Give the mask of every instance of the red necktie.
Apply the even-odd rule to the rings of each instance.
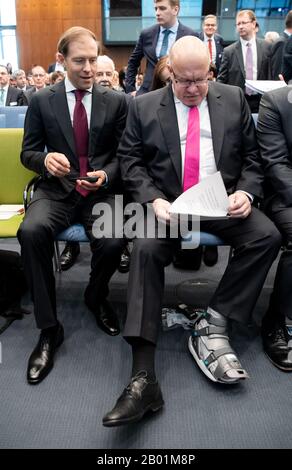
[[[208,39],[208,46],[210,58],[211,63],[212,61],[212,39]]]
[[[197,106],[190,108],[189,112],[188,121],[188,125],[186,141],[185,158],[184,169],[183,188],[183,192],[198,183],[199,179],[200,153],[200,126],[199,111]]]
[[[88,143],[89,139],[88,126],[87,116],[85,108],[82,102],[82,99],[86,93],[86,90],[74,90],[76,102],[74,110],[73,119],[73,129],[75,142],[75,146],[79,162],[80,176],[86,176],[89,170],[88,157]],[[76,185],[76,190],[84,197],[88,195],[90,192]]]

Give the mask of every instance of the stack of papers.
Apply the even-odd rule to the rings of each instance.
[[[216,173],[202,180],[201,182],[190,188],[179,196],[173,203],[170,208],[170,213],[177,214],[195,215],[197,216],[209,218],[224,218],[228,217],[227,211],[229,206],[229,200],[220,171]]]
[[[288,85],[283,81],[279,80],[275,81],[269,80],[246,80],[245,82],[245,86],[258,93],[263,94],[270,91],[280,88],[286,87]]]
[[[0,205],[0,220],[7,220],[14,216],[18,214],[19,215],[24,213],[24,206],[20,204],[4,204]]]

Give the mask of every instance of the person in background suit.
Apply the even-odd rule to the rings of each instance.
[[[292,98],[292,87],[285,87],[265,94],[261,101],[257,125],[258,138],[265,171],[265,202],[264,207],[282,234],[285,242],[286,248],[282,253],[279,261],[275,278],[273,291],[270,300],[269,307],[262,324],[262,333],[264,349],[268,357],[275,366],[284,371],[292,371],[292,231]]]
[[[32,67],[32,77],[34,85],[34,86],[24,91],[23,96],[23,104],[28,106],[29,105],[34,94],[45,88],[46,88],[46,73],[43,67],[39,65],[36,65]]]
[[[72,27],[64,33],[58,43],[59,57],[66,67],[67,75],[64,81],[34,94],[26,115],[21,161],[28,168],[42,176],[18,233],[24,269],[34,303],[34,310],[37,326],[41,331],[39,341],[29,359],[27,373],[28,384],[39,384],[52,369],[56,350],[63,342],[64,334],[63,328],[57,318],[55,283],[52,260],[55,236],[77,220],[83,224],[90,243],[92,254],[90,279],[84,297],[86,305],[93,313],[98,326],[108,334],[113,336],[119,334],[119,322],[107,300],[109,280],[117,268],[124,243],[121,235],[113,233],[103,235],[92,227],[98,220],[96,204],[107,205],[115,215],[115,207],[120,206],[119,201],[115,202],[115,194],[120,186],[119,166],[116,154],[117,146],[123,132],[127,109],[124,95],[95,85],[98,50],[98,45],[94,33],[82,27]],[[95,183],[83,179],[86,175],[98,178]]]
[[[285,47],[288,40],[291,35],[292,31],[292,10],[290,10],[286,16],[285,21],[285,29],[278,40],[272,45],[270,53],[270,80],[278,80],[280,79],[279,75],[283,73],[283,56]]]
[[[13,71],[13,75],[12,75],[15,80],[16,86],[18,89],[23,91],[23,92],[31,88],[27,83],[26,75],[24,70],[20,69]]]
[[[6,65],[0,65],[0,106],[21,106],[23,103],[23,95],[22,91],[10,85],[9,84],[10,79]]]
[[[47,73],[49,73],[49,74],[56,71],[64,72],[65,70],[64,65],[60,60],[59,54],[57,51],[56,56],[56,61],[54,63],[50,64],[48,68]]]
[[[186,35],[191,35],[198,36],[198,34],[188,27],[179,22],[177,18],[180,7],[180,0],[154,0],[154,5],[156,14],[157,24],[143,30],[140,35],[134,50],[129,58],[126,75],[126,92],[135,95],[135,81],[142,59],[146,58],[146,69],[142,86],[141,86],[136,95],[147,93],[150,89],[152,83],[154,68],[158,60],[163,56],[167,55],[173,43],[178,39]]]
[[[292,76],[292,34],[289,39],[287,41],[285,45],[283,56],[283,62],[282,75],[284,80],[287,84],[291,84]]]
[[[245,79],[256,80],[267,80],[269,77],[269,59],[270,45],[262,39],[256,39],[256,18],[254,12],[250,10],[240,10],[236,17],[236,22],[237,30],[240,36],[240,40],[232,44],[224,49],[222,61],[218,76],[217,81],[222,83],[239,86],[245,92],[245,96],[250,107],[252,113],[257,113],[261,96],[260,94],[252,92],[250,89],[245,87]]]
[[[223,37],[216,33],[217,29],[217,17],[214,15],[207,15],[204,19],[202,25],[203,31],[199,33],[199,38],[205,43],[209,50],[210,58],[211,63],[215,64],[217,72],[219,71],[221,63],[224,47]]]
[[[124,184],[133,200],[154,211],[156,219],[166,224],[170,223],[170,205],[185,189],[219,170],[229,196],[228,218],[199,221],[201,229],[219,236],[226,240],[234,248],[234,254],[205,312],[197,318],[192,336],[189,341],[189,348],[198,365],[210,380],[226,384],[232,384],[248,377],[229,343],[228,326],[231,320],[248,323],[269,269],[280,248],[281,236],[271,221],[252,204],[253,198],[261,197],[263,176],[253,120],[241,89],[208,81],[210,59],[208,50],[200,39],[187,35],[176,42],[170,52],[171,85],[137,98],[130,104],[126,127],[118,151]],[[128,285],[128,309],[124,335],[132,347],[133,360],[132,379],[113,409],[104,416],[103,424],[109,427],[130,423],[140,420],[148,410],[157,411],[163,406],[163,398],[155,373],[155,350],[161,317],[164,283],[164,267],[170,263],[179,238],[154,236],[154,229],[150,237],[142,233],[134,240]]]

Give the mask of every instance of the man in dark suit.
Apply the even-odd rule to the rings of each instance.
[[[291,84],[292,76],[292,34],[285,45],[283,57],[283,65],[282,74],[284,79],[287,84]]]
[[[202,26],[203,31],[199,33],[199,38],[205,43],[208,48],[210,56],[210,60],[216,67],[216,76],[220,68],[223,53],[224,45],[222,36],[216,33],[217,29],[217,17],[214,15],[207,15],[204,19]]]
[[[34,65],[31,72],[32,72],[32,77],[34,84],[34,86],[29,88],[23,93],[23,104],[28,106],[29,105],[34,94],[45,88],[46,88],[46,74],[45,70],[42,66],[38,65]]]
[[[50,64],[47,71],[49,74],[55,71],[59,71],[64,72],[65,70],[64,65],[60,59],[58,52],[56,54],[56,61],[54,63]]]
[[[234,249],[234,254],[204,314],[198,317],[195,324],[194,335],[189,341],[190,350],[200,368],[213,381],[229,384],[244,379],[247,375],[229,344],[227,327],[230,320],[249,323],[253,309],[269,269],[280,248],[281,237],[273,223],[251,203],[253,199],[262,196],[262,173],[252,117],[242,91],[237,87],[227,86],[208,81],[209,54],[204,44],[196,37],[183,37],[174,44],[170,53],[170,68],[172,85],[133,100],[130,106],[126,128],[118,152],[125,187],[136,202],[153,209],[157,219],[167,224],[170,222],[170,205],[179,195],[190,186],[190,178],[203,179],[219,170],[222,175],[229,197],[228,218],[200,221],[201,229],[215,234],[228,241]],[[154,231],[134,240],[128,286],[128,312],[124,332],[125,337],[132,347],[133,357],[132,379],[112,411],[103,418],[104,426],[114,426],[138,421],[148,410],[156,411],[162,407],[163,399],[154,369],[155,346],[159,330],[164,284],[164,267],[171,262],[178,237],[173,237],[170,225],[170,236],[154,238]]]
[[[236,22],[237,30],[240,36],[240,40],[232,44],[224,49],[222,61],[217,81],[222,83],[239,86],[245,92],[245,96],[250,107],[252,113],[257,113],[261,96],[260,94],[256,93],[245,87],[245,79],[256,80],[267,80],[269,77],[269,56],[270,46],[267,41],[260,39],[256,39],[256,18],[254,12],[250,10],[241,10],[236,17]]]
[[[6,66],[0,64],[0,106],[21,106],[23,103],[23,95],[22,91],[14,87],[9,85],[10,78]]]
[[[263,320],[262,330],[264,349],[267,355],[274,365],[282,370],[292,371],[292,255],[292,135],[291,131],[292,125],[292,87],[285,87],[265,94],[261,101],[257,125],[259,142],[265,171],[265,209],[283,235],[286,247],[280,258],[275,278],[274,287],[267,313]]]
[[[96,38],[92,32],[80,27],[73,27],[64,33],[58,44],[59,55],[67,69],[67,78],[62,82],[34,94],[26,116],[21,160],[24,165],[42,176],[18,233],[25,272],[32,295],[37,326],[41,329],[40,339],[29,360],[27,375],[28,383],[33,384],[40,383],[51,370],[56,349],[62,343],[64,334],[62,325],[58,322],[55,291],[55,282],[52,263],[55,235],[77,220],[83,223],[91,244],[92,256],[90,280],[85,292],[85,303],[95,316],[98,326],[111,336],[119,333],[119,322],[106,299],[108,292],[108,282],[118,266],[123,245],[123,239],[114,233],[103,233],[99,228],[100,207],[105,213],[104,225],[113,231],[112,217],[115,213],[115,194],[119,186],[119,167],[116,155],[116,149],[124,127],[127,107],[124,96],[95,85],[98,49]],[[85,181],[85,175],[95,177],[96,181]]]
[[[179,12],[180,4],[180,0],[154,0],[157,24],[150,27],[142,31],[134,50],[131,55],[128,62],[126,77],[126,92],[136,94],[135,89],[135,81],[142,59],[146,58],[146,69],[142,86],[141,86],[136,95],[144,94],[150,91],[152,82],[154,69],[158,59],[168,54],[171,47],[174,42],[181,37],[188,35],[198,36],[198,34],[188,27],[179,22],[177,18]]]
[[[283,73],[283,55],[285,46],[292,32],[292,10],[290,10],[287,15],[285,19],[285,29],[278,40],[272,45],[270,53],[270,76],[271,80],[278,80],[280,79],[279,75]]]

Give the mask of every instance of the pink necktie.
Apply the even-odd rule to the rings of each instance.
[[[183,185],[183,192],[198,183],[199,179],[200,153],[200,127],[199,112],[197,106],[190,108],[189,112],[185,154],[184,172]]]
[[[88,140],[89,140],[87,116],[85,108],[82,102],[82,99],[87,92],[83,90],[76,90],[74,91],[76,102],[73,117],[73,129],[75,142],[75,146],[79,162],[80,176],[86,176],[89,170],[88,157]],[[84,197],[88,195],[90,192],[76,185],[76,190]]]
[[[208,39],[208,46],[210,58],[211,63],[212,61],[212,39]]]
[[[246,79],[249,80],[253,80],[253,59],[252,48],[250,43],[247,43],[246,60],[246,67],[245,65],[246,73]],[[252,92],[247,86],[246,88],[246,94],[251,95],[252,93]]]

